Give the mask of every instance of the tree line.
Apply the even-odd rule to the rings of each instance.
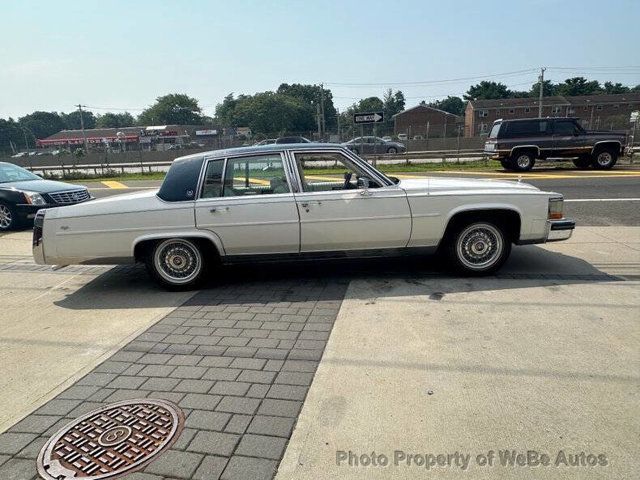
[[[89,109],[82,110],[82,120],[86,129],[101,128],[119,128],[140,125],[213,125],[224,128],[248,127],[259,137],[277,136],[289,133],[304,133],[319,130],[323,133],[339,131],[345,135],[359,134],[353,123],[353,113],[384,111],[385,124],[368,128],[366,133],[392,132],[394,115],[405,109],[406,101],[403,91],[387,89],[381,97],[374,96],[361,99],[341,112],[335,108],[332,91],[320,85],[282,83],[275,91],[258,92],[252,95],[230,93],[215,108],[214,118],[204,115],[197,99],[184,94],[170,94],[158,97],[155,103],[135,117],[130,112],[96,114]],[[62,130],[76,130],[81,128],[80,110],[67,113],[37,111],[16,119],[0,119],[0,151],[7,153],[25,148],[35,148],[35,140],[45,138]],[[468,100],[538,97],[540,85],[537,81],[526,91],[512,90],[503,83],[491,81],[483,81],[471,86],[463,96],[449,96],[444,99],[419,103],[462,116]],[[563,95],[568,96],[640,92],[640,85],[630,87],[609,81],[602,83],[582,77],[574,77],[558,83],[546,80],[543,85],[543,96]]]

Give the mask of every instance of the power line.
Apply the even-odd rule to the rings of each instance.
[[[330,82],[325,82],[326,85],[333,86],[355,87],[372,86],[399,86],[422,85],[426,85],[448,83],[499,77],[522,75],[536,72],[538,69],[527,69],[516,71],[481,75],[448,79],[405,82],[386,82],[364,83],[352,83]]]

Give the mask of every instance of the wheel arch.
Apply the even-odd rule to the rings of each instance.
[[[517,152],[522,151],[526,151],[535,152],[536,157],[537,159],[540,155],[540,148],[536,145],[518,145],[511,148],[510,156],[512,156]]]
[[[604,140],[595,143],[590,153],[593,154],[597,151],[604,148],[611,147],[615,148],[617,154],[620,154],[622,147],[622,143],[617,140]]]
[[[515,205],[501,204],[484,204],[470,207],[466,206],[460,207],[451,211],[447,218],[443,234],[438,246],[440,247],[444,241],[450,237],[457,227],[472,220],[482,220],[497,221],[506,227],[507,233],[512,243],[518,243],[522,229],[522,213]]]
[[[204,241],[213,249],[213,252],[221,258],[225,255],[223,245],[219,237],[212,232],[204,231],[186,231],[182,232],[170,232],[150,234],[143,235],[135,239],[132,246],[132,256],[137,261],[141,261],[148,247],[158,241],[172,238],[193,239]]]

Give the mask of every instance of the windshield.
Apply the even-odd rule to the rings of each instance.
[[[0,166],[0,183],[5,183],[23,181],[39,180],[41,178],[36,175],[23,168],[19,167],[15,165],[6,163],[2,163]]]

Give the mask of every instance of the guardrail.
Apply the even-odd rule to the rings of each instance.
[[[122,174],[134,172],[149,173],[166,169],[171,165],[173,161],[160,161],[154,162],[150,161],[136,162],[112,162],[97,164],[66,164],[62,162],[56,165],[41,165],[25,166],[28,170],[45,175],[59,172],[63,178],[73,172],[83,172],[92,173],[96,176],[108,174]],[[362,155],[360,156],[373,165],[396,164],[403,163],[407,165],[425,163],[437,163],[433,160],[445,163],[454,159],[459,162],[480,161],[489,159],[481,149],[463,149],[459,150],[437,150],[408,152],[403,154],[392,154]],[[640,146],[634,146],[629,157],[631,165],[633,163],[633,158],[640,150]]]

